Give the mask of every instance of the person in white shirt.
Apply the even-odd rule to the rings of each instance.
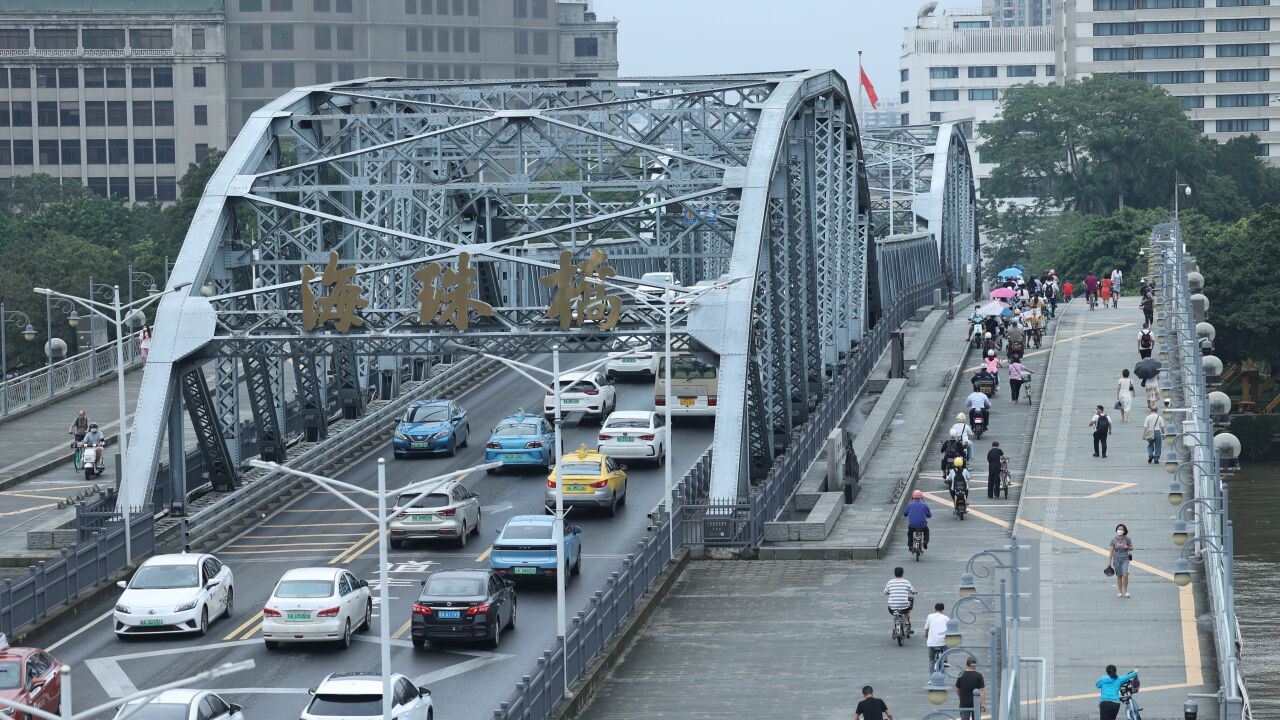
[[[950,429],[949,435],[957,438],[965,447],[965,456],[966,461],[971,460],[972,452],[973,433],[967,422],[968,418],[966,414],[962,413],[958,413],[955,417],[956,421]]]
[[[949,618],[944,612],[944,603],[939,602],[934,605],[934,612],[928,615],[925,622],[924,629],[929,657],[929,673],[941,669],[937,667],[939,658],[946,649],[946,641],[945,637]]]

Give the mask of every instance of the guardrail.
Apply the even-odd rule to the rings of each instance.
[[[18,376],[3,384],[3,390],[7,402],[0,403],[0,418],[11,415],[98,381],[102,376],[116,370],[116,351],[114,341],[99,348],[81,353],[28,373]],[[124,357],[127,370],[140,363],[140,352],[137,333],[131,333],[124,338]]]

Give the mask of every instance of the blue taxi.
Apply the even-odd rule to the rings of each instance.
[[[505,466],[534,466],[546,472],[553,463],[554,432],[550,423],[538,414],[527,414],[521,411],[498,422],[485,445],[485,462],[500,462]],[[495,469],[488,470],[491,475]]]
[[[443,399],[413,402],[397,422],[392,439],[394,457],[400,458],[419,453],[442,453],[448,456],[456,455],[457,448],[466,446],[469,439],[469,415],[457,402]]]
[[[556,518],[543,515],[525,515],[511,517],[499,532],[490,555],[490,567],[499,575],[514,580],[556,576],[557,563],[554,530]],[[581,528],[564,523],[561,537],[564,547],[565,566],[571,576],[580,574],[582,557]]]

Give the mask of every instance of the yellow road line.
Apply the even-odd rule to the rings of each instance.
[[[272,548],[279,547],[283,548],[292,547],[312,547],[318,549],[324,549],[320,546],[335,546],[342,547],[349,546],[349,541],[310,541],[312,542],[290,543],[283,543],[243,544],[238,542],[230,548],[247,549]]]
[[[318,509],[287,509],[280,512],[289,513],[308,513],[306,514],[321,512],[352,512],[354,508],[348,507],[342,507],[340,508]],[[378,508],[363,508],[372,513],[376,513]]]
[[[372,537],[376,537],[379,530],[375,529],[370,531],[354,542],[349,545],[347,549],[330,560],[328,564],[333,565],[341,562],[353,551]]]
[[[493,550],[493,546],[491,545],[483,552],[475,558],[475,563],[481,563],[486,561],[490,556]]]
[[[404,636],[410,629],[412,624],[412,620],[408,620],[392,634],[392,638],[398,639]]]
[[[373,537],[362,545],[350,552],[341,562],[344,564],[349,564],[379,543],[378,530],[372,532]]]
[[[259,612],[259,616],[256,623],[252,625],[244,632],[240,636],[237,640],[246,640],[252,638],[260,632],[262,628],[262,620]]]
[[[50,504],[39,505],[19,510],[11,511],[0,513],[0,516],[8,516],[22,514],[44,509],[53,508],[57,506],[57,503],[48,503]]]
[[[255,549],[246,549],[228,550],[220,552],[219,554],[238,555],[290,554],[296,554],[311,551],[318,552],[324,552],[334,548],[323,548],[319,547],[305,546],[305,549],[278,549],[280,550],[266,549],[259,550]]]
[[[261,611],[258,611],[224,637],[223,640],[228,641],[234,640],[239,634],[247,628],[257,623],[261,622]]]
[[[9,497],[43,500],[49,500],[58,501],[66,499],[67,495],[57,496],[53,496],[21,491],[5,491],[0,494]]]
[[[362,522],[334,522],[315,524],[266,524],[258,527],[262,528],[316,528],[345,526],[360,527],[367,527],[377,524],[369,521]]]
[[[1141,692],[1146,693],[1165,690],[1182,689],[1199,685],[1200,683],[1185,682],[1181,683],[1153,686],[1142,685]],[[1045,701],[1051,703],[1084,700],[1096,700],[1100,694],[1096,692],[1084,694],[1051,697]],[[1027,705],[1037,704],[1038,700],[1034,699],[1022,700],[1022,704]]]
[[[303,534],[291,533],[285,536],[246,535],[240,539],[252,539],[259,540],[305,538],[328,537],[355,537],[363,534],[359,532],[352,532],[348,533],[329,533]]]

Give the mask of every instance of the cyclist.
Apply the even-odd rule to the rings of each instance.
[[[1096,681],[1095,685],[1100,691],[1099,704],[1100,720],[1116,720],[1121,709],[1119,693],[1121,685],[1132,680],[1137,677],[1138,673],[1136,669],[1123,676],[1117,676],[1117,670],[1115,665],[1106,665],[1105,674]]]
[[[1086,299],[1089,302],[1091,310],[1096,302],[1099,284],[1098,278],[1091,270],[1084,280]]]
[[[73,434],[75,442],[79,442],[83,440],[86,433],[88,432],[90,423],[85,410],[81,409],[78,412],[69,429],[69,434]]]
[[[891,616],[896,612],[902,612],[905,623],[909,628],[910,622],[910,613],[914,604],[914,596],[918,593],[909,581],[904,578],[904,569],[900,566],[894,568],[894,577],[885,586],[884,593],[888,599],[888,611]],[[914,633],[908,629],[908,636]]]
[[[912,533],[916,529],[923,531],[923,545],[926,550],[929,542],[929,536],[928,520],[931,516],[931,511],[923,499],[923,492],[917,489],[912,494],[912,500],[905,508],[902,515],[908,519],[907,542],[910,550]],[[889,587],[886,585],[886,594],[888,594]],[[894,607],[891,599],[890,608]]]

